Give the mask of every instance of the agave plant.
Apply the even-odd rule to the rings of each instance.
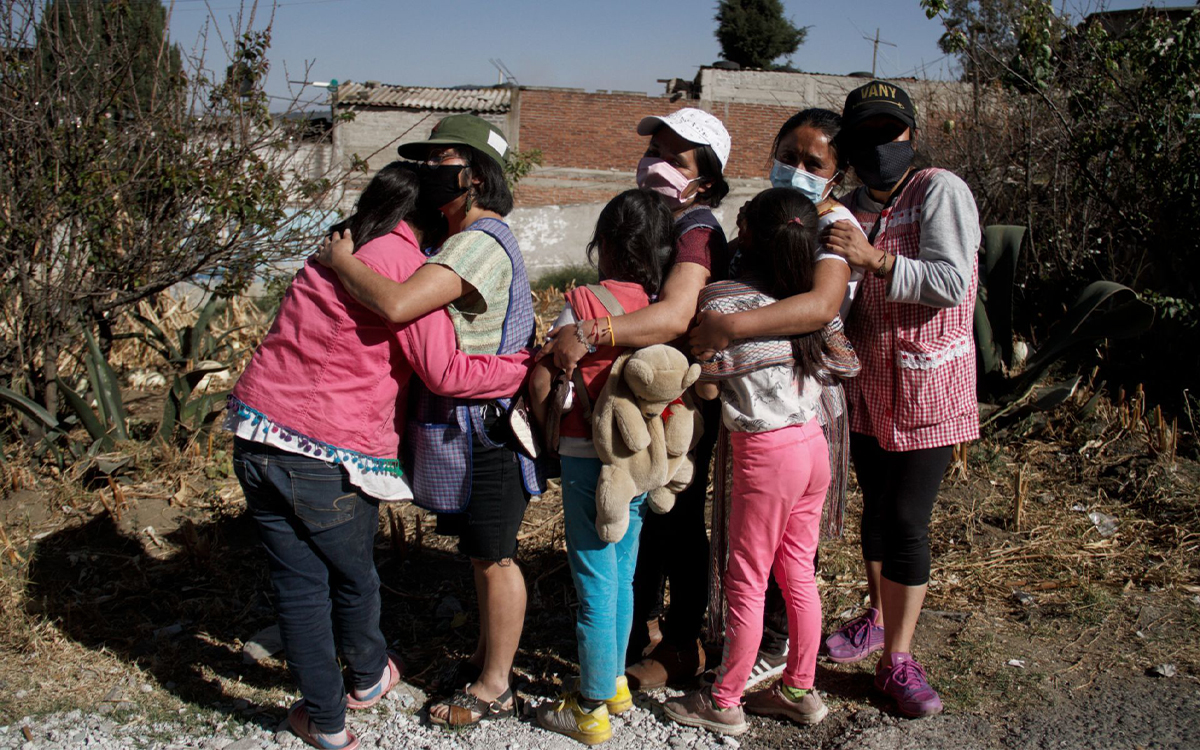
[[[230,337],[244,326],[234,327],[216,336],[210,329],[214,319],[226,303],[224,298],[214,295],[200,308],[196,321],[188,326],[179,327],[174,338],[163,331],[161,327],[149,318],[139,313],[134,313],[133,318],[147,331],[128,334],[124,336],[138,339],[157,351],[167,363],[178,369],[187,369],[194,362],[218,360],[230,350]]]
[[[228,370],[229,366],[218,361],[232,351],[231,337],[245,326],[237,326],[217,334],[211,330],[214,321],[228,300],[214,294],[208,298],[192,324],[178,328],[173,337],[147,316],[135,312],[132,317],[146,330],[124,335],[143,342],[155,350],[175,372],[167,377],[171,381],[157,435],[164,440],[173,440],[180,428],[192,435],[209,428],[220,413],[215,407],[224,402],[229,391],[212,392],[206,387],[196,390],[206,376]]]
[[[1005,374],[1013,367],[1014,340],[1012,315],[1013,307],[1013,293],[1020,250],[1026,231],[1026,227],[1010,225],[991,225],[984,229],[984,241],[980,251],[980,279],[974,314],[974,325],[981,375],[990,376],[994,373]]]
[[[1055,326],[1041,348],[1031,354],[1020,374],[1014,374],[1014,342],[1012,320],[1012,293],[1025,227],[993,224],[985,229],[980,262],[980,285],[975,307],[974,326],[979,362],[980,390],[992,395],[1001,407],[986,420],[991,422],[1026,402],[1037,382],[1053,364],[1078,346],[1101,339],[1129,338],[1145,333],[1154,322],[1155,308],[1130,288],[1112,281],[1095,281],[1088,285]],[[1028,408],[1038,410],[1049,409],[1062,403],[1074,393],[1080,379],[1076,377],[1042,390]]]
[[[166,441],[172,440],[181,425],[191,434],[196,434],[211,427],[221,412],[213,409],[225,402],[229,389],[210,393],[206,388],[195,394],[198,385],[207,375],[228,370],[227,365],[207,360],[185,374],[176,374],[167,397],[158,433],[159,437]]]

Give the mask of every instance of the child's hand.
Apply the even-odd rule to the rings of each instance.
[[[537,355],[539,361],[547,356],[551,356],[555,367],[563,371],[567,378],[571,377],[577,364],[588,352],[587,347],[581,342],[576,334],[576,324],[569,324],[549,331],[550,342],[543,346]]]
[[[343,233],[332,232],[324,241],[316,257],[319,262],[327,267],[333,268],[338,257],[353,255],[354,244],[350,229],[346,229]]]
[[[713,310],[706,310],[698,313],[695,319],[695,325],[688,334],[689,342],[693,355],[699,359],[706,360],[712,358],[713,353],[726,349],[735,338],[729,316]]]
[[[720,389],[718,383],[711,381],[698,381],[694,384],[693,389],[698,397],[705,400],[715,400],[720,394]]]

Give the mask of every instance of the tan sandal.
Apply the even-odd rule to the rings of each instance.
[[[430,710],[429,718],[432,724],[454,728],[476,725],[485,720],[496,720],[515,717],[516,713],[516,701],[510,688],[492,701],[486,701],[468,692],[468,686],[455,692],[450,698],[434,705],[444,705],[448,707],[447,718],[436,717]],[[505,703],[510,701],[511,705],[505,708]]]

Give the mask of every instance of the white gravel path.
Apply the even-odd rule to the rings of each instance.
[[[300,750],[308,747],[283,725],[262,726],[266,719],[239,719],[215,712],[208,716],[149,724],[133,710],[118,719],[115,715],[87,714],[79,710],[24,719],[12,725],[0,727],[0,750],[273,750],[277,748]],[[541,729],[531,715],[535,699],[528,702],[523,719],[489,722],[469,730],[450,731],[429,724],[424,714],[410,713],[417,704],[414,698],[399,690],[378,708],[350,714],[348,724],[357,733],[363,748],[410,748],[422,750],[565,750],[583,747],[571,739]],[[615,750],[661,747],[676,750],[727,750],[740,747],[739,741],[668,722],[648,708],[666,694],[653,699],[639,698],[639,705],[613,720],[614,738],[603,746]]]

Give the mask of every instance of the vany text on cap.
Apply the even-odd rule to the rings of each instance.
[[[886,115],[901,121],[910,128],[917,128],[916,108],[907,92],[895,84],[882,81],[872,81],[849,92],[846,98],[842,116],[842,129],[850,129],[868,118],[879,115]]]

